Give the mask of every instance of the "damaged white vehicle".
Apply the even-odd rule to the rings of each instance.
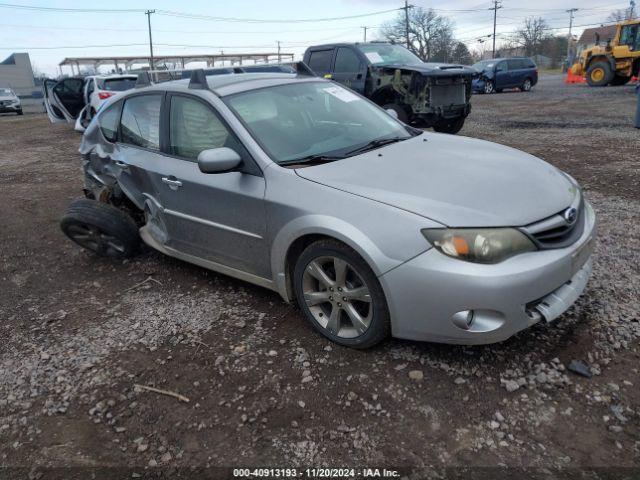
[[[52,123],[66,122],[75,124],[75,131],[83,132],[87,126],[106,100],[120,93],[134,88],[138,75],[129,75],[96,75],[84,77],[71,77],[59,81],[51,80],[46,80],[44,84],[45,107],[49,118]]]

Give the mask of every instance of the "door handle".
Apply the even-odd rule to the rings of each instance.
[[[127,168],[130,166],[122,161],[116,160],[115,159],[114,164],[117,166],[121,168]]]
[[[360,72],[358,75],[357,73],[356,79],[358,80],[362,79],[362,75]]]
[[[162,177],[162,182],[168,185],[169,185],[170,188],[175,189],[176,189],[182,186],[182,182],[178,180],[165,177]]]

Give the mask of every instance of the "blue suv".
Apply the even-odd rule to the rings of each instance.
[[[490,94],[496,92],[500,93],[503,89],[510,88],[518,88],[522,91],[528,92],[538,82],[538,72],[537,67],[531,58],[517,58],[499,59],[484,60],[472,65],[479,75],[472,81],[472,88],[474,92]]]

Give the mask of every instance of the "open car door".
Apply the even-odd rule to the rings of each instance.
[[[44,85],[44,99],[46,111],[49,118],[52,123],[67,122],[69,123],[74,122],[85,105],[84,78],[72,77],[60,81],[50,80],[45,80]]]

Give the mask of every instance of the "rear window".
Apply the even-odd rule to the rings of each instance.
[[[102,90],[113,91],[119,92],[135,88],[136,78],[119,78],[117,79],[104,79],[103,81]]]
[[[333,50],[331,49],[329,50],[324,50],[314,51],[310,53],[309,62],[309,67],[317,73],[326,73],[330,72],[331,66],[331,62],[333,54]]]
[[[143,95],[131,97],[125,101],[121,120],[121,142],[155,150],[159,150],[160,144],[160,116],[162,96],[158,94],[151,95]]]

